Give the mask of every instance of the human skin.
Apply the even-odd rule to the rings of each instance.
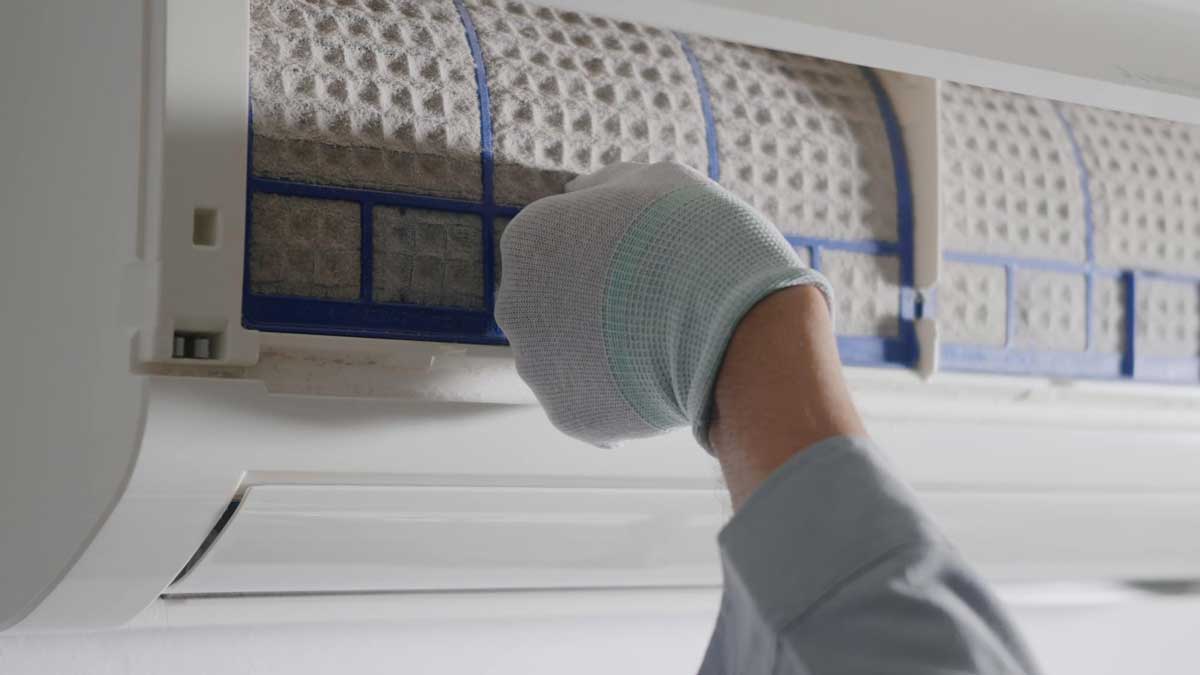
[[[735,510],[775,470],[795,454],[819,441],[836,436],[867,436],[843,376],[830,314],[822,293],[810,286],[798,286],[776,291],[756,304],[741,320],[730,341],[714,385],[712,419],[709,426],[709,442],[719,460]]]

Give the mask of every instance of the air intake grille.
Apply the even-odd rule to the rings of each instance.
[[[263,330],[503,344],[491,313],[500,278],[499,236],[524,203],[561,191],[567,179],[617,161],[676,160],[706,173],[767,214],[811,265],[829,275],[838,293],[838,343],[848,364],[911,365],[918,359],[914,323],[921,313],[938,321],[942,366],[951,369],[1196,382],[1200,374],[1200,133],[1189,126],[945,82],[938,85],[937,126],[937,209],[944,254],[941,283],[922,298],[914,290],[913,198],[903,132],[879,75],[870,69],[519,3],[493,0],[361,0],[354,2],[251,0],[251,139],[244,323]]]

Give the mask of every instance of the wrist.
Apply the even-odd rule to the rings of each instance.
[[[772,293],[747,312],[736,328],[726,350],[714,384],[711,421],[708,428],[709,443],[722,466],[736,508],[771,473],[799,451],[826,438],[845,435],[858,436],[866,435],[843,379],[829,311],[824,294],[812,286],[795,286]]]

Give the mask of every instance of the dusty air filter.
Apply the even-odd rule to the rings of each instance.
[[[498,0],[251,0],[251,126],[245,324],[265,330],[502,344],[491,311],[501,272],[497,243],[507,221],[529,202],[560,191],[567,179],[617,161],[676,160],[706,173],[765,213],[810,264],[829,276],[837,290],[839,346],[846,362],[865,365],[912,364],[917,360],[916,320],[936,321],[941,364],[952,369],[1200,381],[1200,128],[962,85],[903,77],[828,60],[762,49],[591,16]],[[918,235],[936,260],[923,262],[925,284],[939,267],[937,287],[915,290],[915,239]]]
[[[617,161],[678,160],[712,176],[766,213],[812,263],[834,276],[840,292],[840,333],[864,339],[844,346],[861,360],[909,360],[913,347],[903,336],[899,309],[902,277],[909,264],[898,200],[886,96],[872,73],[846,64],[675,34],[654,28],[509,2],[469,1],[326,3],[295,0],[254,0],[251,4],[252,133],[246,323],[263,329],[480,342],[503,342],[490,316],[500,266],[496,243],[503,227],[522,205],[560,190],[569,178]]]
[[[950,368],[1196,382],[1200,371],[1200,129],[1181,124],[950,83],[940,83],[940,165],[941,225],[946,261],[938,293],[943,363]]]

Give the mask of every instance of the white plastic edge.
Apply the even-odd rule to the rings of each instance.
[[[141,337],[140,357],[143,361],[192,365],[251,365],[258,359],[258,333],[241,327],[245,225],[249,92],[248,69],[248,6],[246,0],[221,0],[199,3],[182,0],[150,0],[155,20],[146,108],[149,115],[145,130],[145,199],[144,246],[151,273],[149,287],[150,316]],[[209,339],[210,358],[200,359],[174,355],[175,334]],[[198,219],[211,222],[211,228],[194,229]]]
[[[291,484],[260,484],[247,487],[232,517],[195,565],[168,589],[170,596],[243,593],[274,594],[314,591],[326,593],[517,589],[715,586],[720,584],[720,568],[715,549],[716,534],[726,518],[727,497],[717,489],[454,486]]]
[[[55,594],[119,500],[136,461],[146,402],[143,378],[130,374],[135,335],[144,317],[144,268],[138,254],[142,105],[146,59],[146,8],[141,1],[115,4],[77,3],[0,3],[0,79],[7,87],[0,130],[0,202],[4,208],[0,257],[0,498],[0,630],[24,619]]]

